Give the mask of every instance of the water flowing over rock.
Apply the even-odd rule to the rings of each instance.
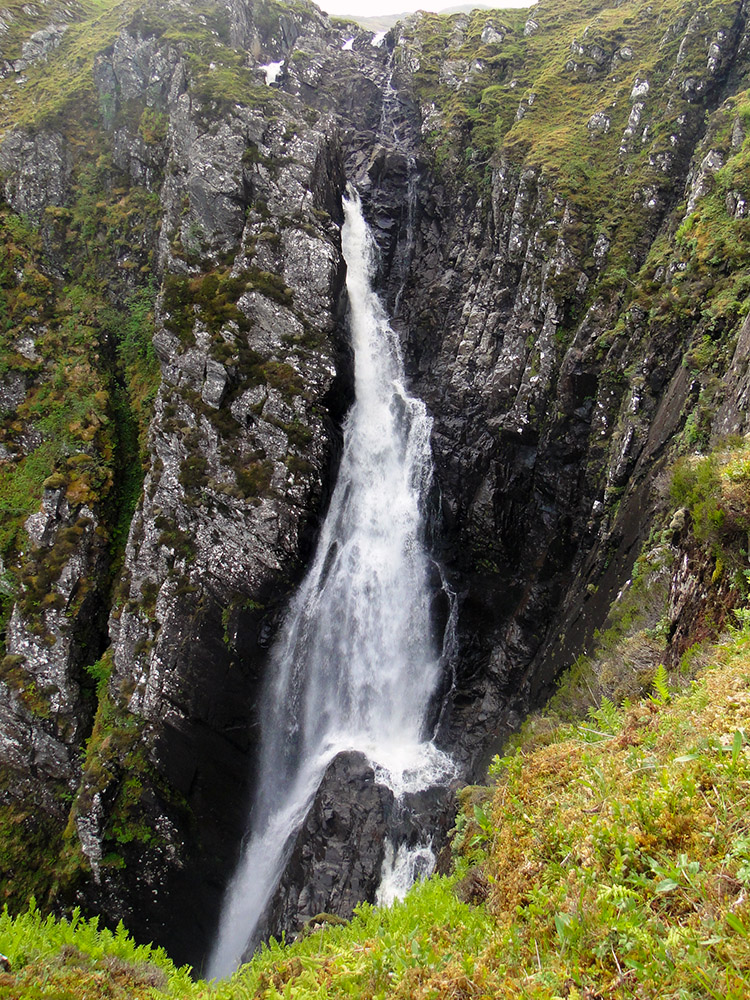
[[[385,785],[377,782],[372,765],[364,754],[350,751],[339,753],[327,767],[308,812],[298,831],[277,887],[245,948],[243,959],[249,958],[257,944],[273,933],[285,932],[289,940],[317,913],[334,913],[345,918],[350,916],[356,904],[362,900],[374,898],[379,884],[394,801],[393,792]]]
[[[371,286],[375,248],[354,191],[344,202],[345,222],[342,232],[354,359],[355,399],[345,422],[343,450],[337,481],[312,564],[293,602],[271,658],[263,728],[263,746],[249,842],[231,885],[210,970],[212,976],[226,975],[236,967],[267,908],[289,911],[273,894],[294,848],[289,846],[303,820],[311,830],[331,820],[333,841],[325,840],[324,855],[337,854],[336,842],[365,843],[368,832],[388,831],[386,803],[405,792],[413,792],[454,776],[452,762],[426,740],[425,715],[439,680],[442,638],[432,633],[429,556],[424,547],[425,509],[431,485],[430,420],[423,404],[406,393],[399,343]],[[296,864],[312,878],[314,886],[291,912],[295,921],[326,908],[310,901],[321,898],[349,912],[355,899],[372,895],[384,858],[354,852],[347,870],[331,876],[333,861],[320,858],[320,870],[301,859]],[[356,779],[371,801],[346,795],[337,820],[331,812],[330,789],[318,795],[309,818],[304,819],[327,768],[327,783],[340,791],[343,780],[327,763],[341,750],[364,752],[371,762],[373,787],[359,775]],[[305,836],[296,853],[312,849]],[[267,931],[281,930],[269,917]],[[365,827],[354,840],[354,827]],[[339,900],[331,889],[338,882]]]

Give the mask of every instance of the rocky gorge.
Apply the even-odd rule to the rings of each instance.
[[[378,286],[402,345],[411,390],[434,418],[430,543],[455,599],[455,621],[430,722],[438,744],[453,756],[465,781],[481,775],[493,753],[630,598],[637,556],[660,593],[636,626],[661,629],[646,668],[677,661],[701,629],[719,629],[738,585],[732,567],[697,551],[682,517],[667,517],[670,464],[748,430],[748,4],[741,2],[546,2],[531,9],[407,17],[381,39],[306,2],[51,2],[0,10],[0,283],[2,326],[0,484],[4,650],[0,678],[1,872],[5,898],[18,907],[32,894],[57,911],[78,904],[198,965],[215,930],[222,893],[242,839],[258,753],[260,693],[270,646],[289,596],[308,562],[333,488],[353,383],[340,231],[346,181],[357,187],[380,249]],[[295,933],[315,911],[349,913],[360,897],[373,897],[381,864],[377,818],[390,808],[361,758],[334,760],[294,852],[268,931]],[[413,806],[441,843],[453,820],[450,804]],[[452,612],[438,579],[433,614],[442,628]],[[29,846],[44,863],[28,865]]]

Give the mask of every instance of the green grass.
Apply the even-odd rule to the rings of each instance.
[[[496,831],[486,864],[493,877],[489,906],[505,923],[510,959],[533,962],[539,949],[539,961],[522,996],[555,996],[569,980],[585,995],[586,988],[624,996],[658,990],[659,997],[744,997],[748,988],[747,964],[750,941],[746,894],[750,869],[744,814],[748,804],[750,740],[748,629],[743,625],[730,640],[713,650],[714,668],[685,695],[660,694],[621,711],[606,702],[581,725],[556,729],[550,746],[496,761],[495,768],[501,779],[492,814]]]

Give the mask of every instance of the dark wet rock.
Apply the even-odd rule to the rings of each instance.
[[[339,754],[329,765],[307,817],[296,838],[282,879],[263,922],[266,927],[259,931],[260,941],[269,933],[295,935],[314,915],[323,911],[349,918],[357,902],[373,898],[379,882],[385,853],[385,839],[389,831],[389,820],[394,808],[393,793],[375,781],[375,774],[366,757],[362,753],[345,752]]]
[[[268,934],[294,936],[319,912],[329,912],[348,919],[359,901],[374,899],[382,877],[388,842],[393,846],[429,845],[436,853],[444,843],[455,816],[454,785],[435,786],[397,798],[389,788],[378,783],[372,765],[361,752],[347,751],[338,754],[328,766],[307,816],[290,849],[283,876],[257,931],[257,939],[249,944],[248,955]]]

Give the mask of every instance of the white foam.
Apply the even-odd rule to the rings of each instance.
[[[449,756],[429,742],[424,743],[392,744],[387,747],[363,747],[374,769],[377,782],[387,786],[398,799],[407,794],[419,792],[432,786],[449,783],[457,774],[456,766]]]
[[[418,881],[428,877],[434,871],[436,860],[431,844],[418,844],[412,847],[402,844],[395,853],[391,841],[387,839],[385,855],[381,871],[381,880],[376,896],[377,906],[389,906],[397,900],[403,899],[410,888]]]
[[[270,86],[276,82],[284,66],[284,60],[276,62],[271,62],[265,65],[258,67],[265,72],[265,79],[266,85]]]

